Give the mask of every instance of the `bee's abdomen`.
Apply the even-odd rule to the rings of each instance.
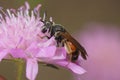
[[[77,49],[76,51],[72,53],[71,61],[74,62],[78,59],[79,55],[79,51]]]

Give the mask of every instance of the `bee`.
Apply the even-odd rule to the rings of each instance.
[[[72,62],[76,62],[74,61],[78,60],[79,55],[81,55],[82,58],[86,60],[87,58],[87,53],[84,47],[75,39],[69,34],[63,26],[59,24],[55,24],[52,20],[51,17],[47,22],[46,18],[46,14],[45,12],[42,20],[41,20],[44,24],[41,31],[43,32],[41,33],[49,33],[49,35],[48,37],[47,35],[43,37],[47,37],[49,39],[54,36],[55,39],[57,44],[57,47],[64,47],[67,53],[67,59]]]

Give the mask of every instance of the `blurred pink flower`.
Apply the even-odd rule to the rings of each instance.
[[[72,63],[72,61],[68,66],[68,61],[66,58],[66,52],[63,46],[60,48],[56,47],[56,42],[53,36],[50,40],[42,39],[39,37],[45,35],[41,33],[41,28],[43,25],[44,24],[40,21],[41,17],[39,15],[39,8],[41,7],[40,3],[34,10],[30,10],[30,7],[28,3],[26,1],[25,6],[21,6],[18,10],[11,9],[7,9],[6,12],[1,9],[3,8],[0,8],[0,9],[2,13],[0,13],[0,61],[3,59],[9,59],[20,58],[25,60],[26,62],[26,77],[30,80],[35,80],[36,77],[38,72],[38,61],[41,62],[43,62],[51,64],[56,64],[62,66],[71,70],[75,73],[80,74],[84,73],[85,71],[81,66],[76,63]]]
[[[4,76],[0,75],[0,80],[6,80],[6,78]]]
[[[120,70],[119,72],[120,68],[120,62],[119,64],[120,53],[120,29],[117,27],[110,25],[105,25],[91,24],[93,25],[89,25],[85,28],[86,29],[82,31],[78,37],[79,37],[79,40],[81,43],[86,49],[89,55],[88,54],[88,59],[87,61],[83,63],[84,68],[87,70],[87,73],[79,77],[84,80],[120,80]]]

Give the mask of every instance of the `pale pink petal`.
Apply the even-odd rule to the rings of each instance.
[[[26,75],[29,80],[35,80],[36,77],[38,72],[38,64],[36,59],[27,59],[26,70]]]
[[[37,48],[37,44],[39,43],[34,42],[32,43],[31,44],[26,50],[30,50],[34,48]]]
[[[48,52],[44,53],[39,53],[39,57],[37,58],[41,58],[37,60],[42,61],[53,64],[57,62],[57,61],[66,60],[66,52],[64,48],[65,47],[60,48],[56,47],[58,48],[54,47],[57,49],[54,49],[52,48],[51,51],[53,49],[53,51],[56,51],[54,52],[52,52],[51,55],[47,53],[51,52],[50,51],[50,49]],[[41,54],[42,54],[42,55],[41,56]],[[37,54],[37,56],[38,56],[38,55]]]
[[[40,47],[45,47],[53,45],[56,45],[56,42],[53,36],[52,38],[51,38],[42,44],[39,44]]]
[[[56,55],[55,53],[54,57],[51,58],[54,60],[62,60],[66,59],[66,51],[64,47],[60,47],[62,48],[57,48],[56,51]]]
[[[72,70],[74,73],[78,74],[82,74],[86,72],[81,66],[74,63],[70,63],[68,66],[68,68]]]
[[[26,58],[27,56],[26,57],[24,50],[20,49],[15,48],[17,49],[11,49],[10,51],[10,55],[11,53],[12,57],[17,58]]]
[[[71,62],[65,61],[57,61],[56,64],[60,65],[67,68],[71,70],[75,73],[78,74],[82,74],[86,72],[81,66]]]
[[[4,49],[6,50],[2,50],[0,53],[0,62],[4,57],[5,59],[5,56],[9,53],[8,50]]]
[[[50,58],[54,56],[55,55],[56,47],[57,46],[50,46],[48,47],[42,48],[38,54],[35,56],[40,58],[41,57],[46,58]]]
[[[26,54],[32,56],[30,57],[34,57],[39,51],[39,49],[36,42],[32,43],[26,50]]]

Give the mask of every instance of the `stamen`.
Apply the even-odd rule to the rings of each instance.
[[[0,21],[4,20],[3,19],[3,17],[1,13],[0,15]]]
[[[25,3],[26,10],[29,10],[30,8],[30,7],[27,1]]]
[[[0,7],[0,11],[6,16],[8,15],[4,12],[2,7]]]
[[[11,18],[12,17],[11,13],[9,9],[5,10],[7,11],[9,17]]]
[[[9,10],[13,13],[12,16],[14,13],[14,16],[17,16],[16,10],[15,9],[11,9]]]
[[[16,45],[16,49],[22,41],[23,39],[23,37],[21,37]]]
[[[41,5],[40,3],[35,9],[34,7],[34,12],[37,16],[38,18],[40,14],[41,13],[39,13]]]

